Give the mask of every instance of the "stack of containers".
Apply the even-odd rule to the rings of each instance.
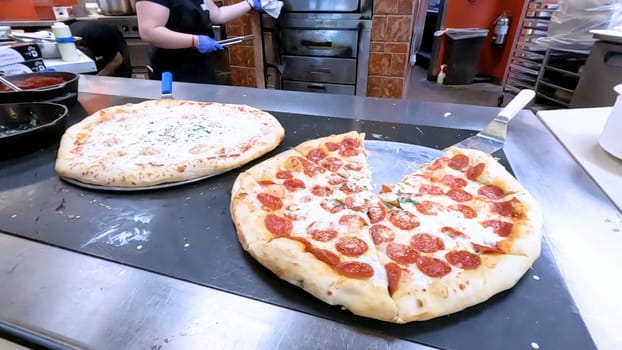
[[[39,46],[34,43],[17,43],[8,45],[0,46],[0,75],[8,75],[28,73],[44,71],[46,69]]]

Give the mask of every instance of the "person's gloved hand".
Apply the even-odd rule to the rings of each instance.
[[[255,10],[259,12],[264,12],[276,19],[280,15],[281,9],[283,6],[283,2],[276,0],[251,0],[247,0],[250,6]]]
[[[217,42],[217,41],[206,35],[198,35],[198,44],[196,48],[200,53],[206,53],[213,52],[224,49],[224,47]]]
[[[253,9],[254,9],[259,12],[262,12],[262,7],[261,0],[253,0],[253,6],[252,4]]]

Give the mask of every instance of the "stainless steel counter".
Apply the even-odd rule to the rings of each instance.
[[[118,264],[7,235],[0,234],[0,321],[78,346],[101,349],[142,348],[160,348],[285,349],[302,348],[325,349],[368,348],[415,349],[424,347],[403,340],[384,337],[359,329]],[[544,232],[577,305],[598,347],[602,349],[622,348],[622,341],[615,331],[620,329],[621,310],[613,310],[605,317],[602,310],[607,310],[607,298],[596,298],[603,282],[592,276],[591,271],[599,271],[598,276],[621,276],[616,267],[622,266],[622,258],[615,246],[601,246],[595,251],[583,251],[580,247],[564,244],[561,239],[577,241],[594,230],[614,229],[622,226],[622,215],[599,188],[532,113],[523,110],[511,124],[505,151],[517,177],[542,205],[545,215]],[[234,87],[174,83],[175,98],[242,103],[266,110],[359,119],[475,129],[481,129],[497,113],[497,108],[294,92]],[[80,91],[132,97],[157,98],[160,93],[159,82],[105,77],[81,76]],[[582,260],[581,269],[569,268],[570,246]],[[601,265],[601,256],[610,263]]]

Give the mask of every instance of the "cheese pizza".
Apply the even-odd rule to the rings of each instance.
[[[232,189],[231,213],[242,248],[282,279],[300,287],[326,303],[345,307],[355,314],[395,323],[426,320],[455,312],[484,301],[499,292],[513,287],[540,254],[541,230],[541,212],[534,199],[504,167],[487,154],[473,150],[450,148],[438,159],[405,176],[397,184],[383,184],[377,194],[371,183],[362,133],[350,132],[309,141],[258,164],[239,175]]]
[[[284,129],[274,116],[258,109],[243,105],[163,99],[133,104],[128,104],[102,109],[67,129],[61,140],[55,169],[60,176],[88,184],[119,187],[145,187],[200,178],[222,173],[241,166],[263,155],[278,146],[284,136]]]

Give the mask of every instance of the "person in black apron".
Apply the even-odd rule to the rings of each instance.
[[[70,25],[72,34],[83,39],[76,42],[76,47],[96,62],[97,75],[101,75],[121,77],[132,77],[132,66],[126,41],[120,31],[113,27],[105,23],[97,21],[78,21]]]
[[[150,62],[149,79],[161,80],[161,74],[165,71],[171,71],[175,81],[203,83],[216,83],[216,77],[213,65],[213,53],[224,48],[213,39],[214,35],[212,24],[222,24],[234,19],[246,13],[252,9],[261,10],[261,3],[256,0],[245,0],[232,5],[219,7],[211,0],[137,0],[136,9],[141,39],[152,44],[149,54]]]

